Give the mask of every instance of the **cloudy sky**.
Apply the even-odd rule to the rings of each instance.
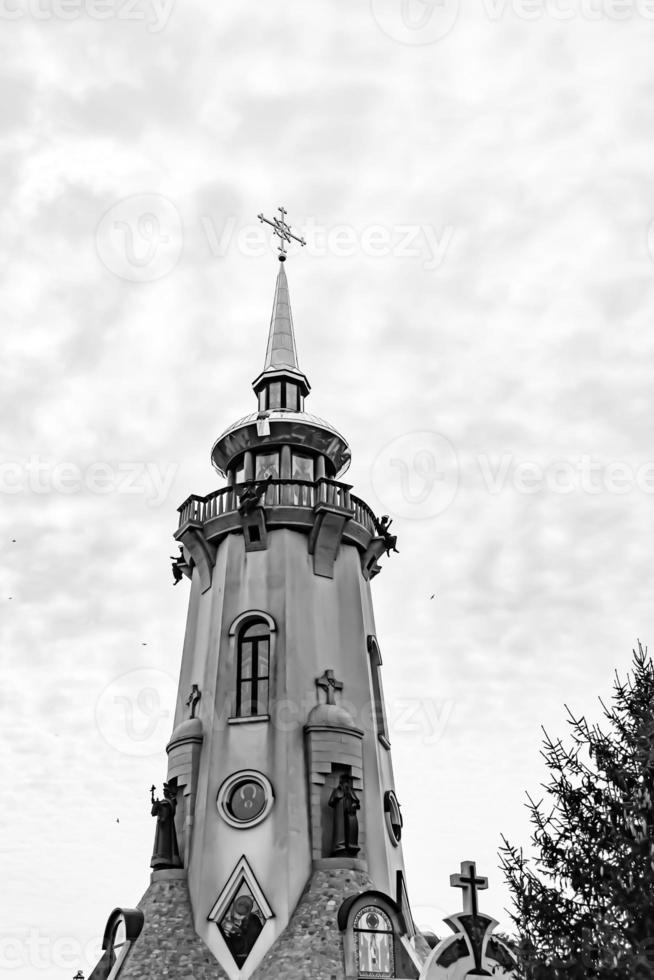
[[[209,447],[223,428],[255,407],[249,385],[262,366],[277,263],[255,216],[283,204],[308,246],[287,263],[299,353],[314,390],[306,407],[331,421],[352,443],[353,461],[347,480],[376,511],[393,515],[400,548],[373,583],[398,790],[403,805],[408,882],[417,920],[444,933],[441,917],[460,908],[448,876],[470,857],[491,880],[482,906],[506,925],[508,896],[496,865],[501,834],[526,843],[525,789],[538,794],[540,726],[564,734],[564,703],[596,715],[596,695],[609,695],[615,667],[625,673],[636,638],[652,640],[654,452],[651,445],[653,256],[654,5],[645,0],[371,0],[219,4],[203,0],[0,0],[2,187],[2,566],[0,570],[3,892],[9,908],[1,967],[17,980],[63,980],[91,967],[109,910],[136,903],[147,885],[153,831],[148,788],[163,779],[189,587],[172,588],[169,564],[177,507],[190,492],[208,493],[219,485],[209,462]]]

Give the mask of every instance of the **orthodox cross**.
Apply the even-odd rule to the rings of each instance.
[[[259,220],[268,224],[272,227],[274,234],[278,236],[280,240],[280,245],[278,248],[280,262],[284,262],[287,256],[286,251],[286,242],[290,243],[292,239],[299,243],[302,246],[307,245],[304,239],[295,235],[291,231],[291,227],[286,221],[287,212],[283,206],[278,207],[281,217],[276,217],[271,220],[264,217],[261,212],[258,216]]]
[[[463,889],[463,910],[465,914],[478,915],[478,899],[477,894],[478,890],[484,890],[488,888],[488,877],[477,876],[476,867],[476,862],[470,861],[465,861],[461,863],[461,873],[450,875],[450,886]]]
[[[185,703],[185,705],[190,707],[190,719],[195,718],[195,711],[198,703],[202,696],[197,684],[193,684],[191,691]]]
[[[336,680],[332,669],[326,669],[321,677],[316,680],[316,685],[325,691],[326,695],[326,703],[329,705],[335,705],[335,691],[343,691],[343,682]]]

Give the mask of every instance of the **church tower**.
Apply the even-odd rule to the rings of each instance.
[[[406,893],[402,849],[402,816],[396,796],[381,682],[381,643],[376,634],[369,581],[380,571],[379,558],[395,549],[387,518],[379,519],[342,479],[351,459],[347,440],[328,422],[304,410],[311,386],[299,365],[285,264],[287,244],[293,237],[284,210],[270,223],[282,244],[263,370],[253,380],[256,410],[228,427],[215,441],[210,458],[224,485],[206,497],[190,496],[179,509],[177,579],[190,579],[190,597],[173,732],[167,747],[167,776],[162,800],[153,796],[152,811],[157,820],[151,884],[137,909],[116,909],[107,925],[103,957],[91,978],[269,978],[331,980],[365,977],[417,978],[429,949],[413,924]]]

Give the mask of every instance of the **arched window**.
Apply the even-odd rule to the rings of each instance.
[[[395,977],[393,930],[391,922],[385,912],[377,906],[366,906],[355,915],[353,927],[357,973],[358,978]]]
[[[270,662],[270,625],[265,621],[260,619],[247,622],[239,632],[237,647],[236,716],[242,718],[268,714]]]
[[[117,908],[110,915],[105,929],[102,947],[104,952],[101,959],[90,976],[104,977],[108,980],[114,980],[119,974],[131,947],[140,935],[144,922],[144,915],[139,909],[125,909]]]
[[[353,895],[346,899],[339,909],[337,916],[338,927],[343,936],[343,946],[345,975],[360,980],[371,978],[405,978],[409,980],[417,980],[421,973],[421,964],[410,942],[416,931],[411,925],[409,932],[404,912],[398,903],[407,901],[402,877],[398,877],[398,902],[382,892],[371,890]]]

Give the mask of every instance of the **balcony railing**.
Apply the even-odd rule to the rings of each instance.
[[[351,512],[353,519],[373,535],[377,534],[374,514],[367,504],[352,494],[347,485],[325,479],[314,482],[295,480],[271,480],[260,502],[266,507],[299,507],[313,509],[318,503],[338,507]],[[180,517],[180,527],[190,521],[204,524],[211,520],[238,510],[240,492],[246,487],[243,483],[234,487],[225,487],[205,497],[191,495],[179,509]]]

